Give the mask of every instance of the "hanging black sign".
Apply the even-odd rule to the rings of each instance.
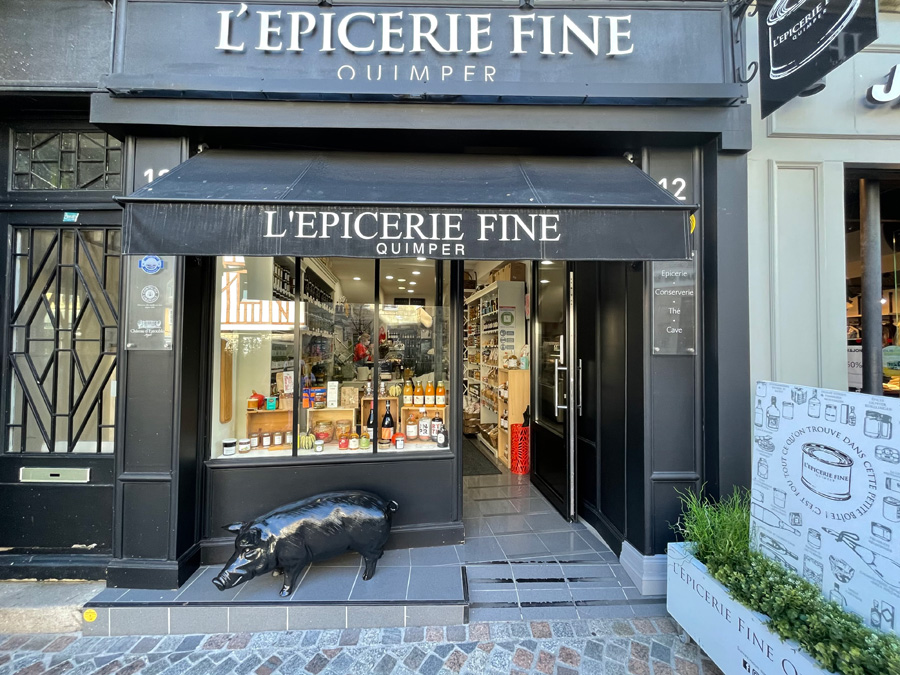
[[[758,11],[762,118],[766,117],[789,101],[809,88],[826,75],[877,39],[876,0],[764,0],[757,3]]]

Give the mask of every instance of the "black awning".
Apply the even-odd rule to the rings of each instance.
[[[430,258],[618,260],[681,259],[689,258],[689,214],[697,208],[678,201],[638,168],[621,159],[506,156],[232,151],[208,151],[191,158],[119,202],[125,205],[123,248],[125,254],[392,257],[426,256]]]

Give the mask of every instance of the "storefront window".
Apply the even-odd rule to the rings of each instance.
[[[218,340],[214,363],[212,459],[226,459],[435,450],[449,448],[449,264],[419,259],[381,261],[334,258],[257,258],[231,256],[217,258],[220,286],[216,304]]]

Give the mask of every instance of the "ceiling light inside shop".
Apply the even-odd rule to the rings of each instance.
[[[411,273],[414,275],[420,275],[421,273],[420,271],[416,270],[415,270]]]
[[[545,284],[550,283],[550,280],[546,279],[542,279],[541,278],[540,283]]]
[[[553,263],[552,261],[544,260],[540,262],[543,265],[552,265]]]
[[[406,281],[406,279],[404,278],[398,278],[398,282],[402,283]]]
[[[418,261],[422,262],[428,260],[424,257],[417,257],[417,261]]]
[[[361,281],[361,278],[359,277],[353,277],[353,280],[356,281]]]
[[[411,286],[414,286],[418,283],[414,281],[410,281],[412,282],[409,282],[410,287]]]
[[[387,275],[385,278],[388,280],[393,280],[394,277],[391,275]]]
[[[407,291],[407,292],[411,294],[411,293],[415,292],[411,289]]]
[[[404,290],[407,288],[404,286],[398,286],[399,290]]]

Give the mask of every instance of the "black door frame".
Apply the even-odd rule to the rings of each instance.
[[[114,460],[116,453],[84,453],[54,452],[40,453],[6,452],[9,438],[5,436],[3,450],[0,454],[0,490],[9,493],[25,492],[25,500],[46,499],[51,504],[72,504],[72,499],[89,501],[83,506],[91,513],[90,524],[100,541],[75,542],[80,546],[46,546],[42,537],[34,542],[12,547],[1,556],[0,578],[103,578],[112,553]],[[0,225],[3,229],[0,282],[3,290],[3,314],[0,332],[0,348],[5,356],[11,352],[11,335],[12,288],[10,279],[13,272],[14,230],[116,229],[121,227],[121,209],[112,204],[73,204],[45,205],[39,209],[23,203],[20,208],[0,212]],[[88,483],[66,483],[42,482],[23,484],[20,479],[20,470],[25,467],[42,469],[55,468],[85,468],[91,470]],[[3,398],[3,434],[7,435],[10,416],[9,402],[13,373],[9,358],[4,356],[0,370],[0,388]],[[64,222],[64,213],[78,213],[76,223]],[[16,517],[5,520],[7,529],[15,527]],[[25,502],[25,512],[35,504]],[[122,303],[115,310],[118,321]],[[113,424],[118,423],[117,414],[114,410]],[[41,520],[43,526],[53,522]]]
[[[581,401],[579,386],[581,373],[580,363],[577,357],[576,310],[574,299],[574,264],[570,261],[561,261],[565,266],[565,285],[563,299],[565,306],[565,336],[563,358],[565,370],[566,400],[563,442],[566,455],[565,466],[565,494],[561,494],[543,477],[534,470],[539,464],[534,460],[539,449],[536,440],[535,427],[537,420],[537,401],[540,373],[540,365],[537,298],[540,287],[539,272],[542,261],[532,261],[532,270],[530,307],[531,315],[532,372],[531,401],[532,416],[531,443],[531,481],[565,519],[571,522],[577,519],[577,507],[578,501],[576,467],[577,419]]]

